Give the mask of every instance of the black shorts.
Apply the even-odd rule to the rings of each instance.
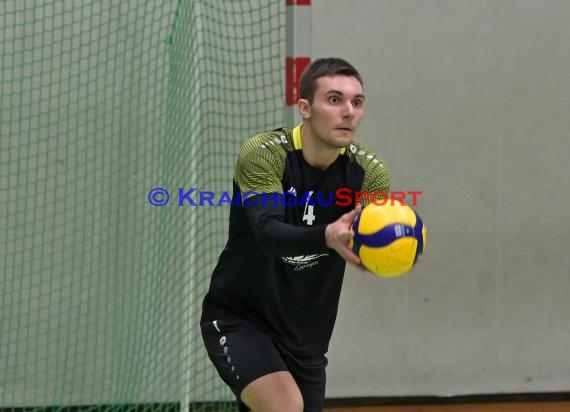
[[[262,331],[255,325],[243,319],[229,318],[201,323],[202,336],[209,356],[223,381],[230,387],[237,399],[240,411],[248,411],[247,406],[241,402],[240,395],[243,389],[254,380],[270,373],[281,371],[289,371],[295,380],[303,397],[304,405],[304,411],[319,412],[323,410],[325,394],[327,358],[323,355],[318,357],[297,357],[281,346],[268,334]]]

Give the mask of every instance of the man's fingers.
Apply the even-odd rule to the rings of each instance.
[[[360,270],[366,271],[366,269],[363,265],[358,255],[354,253],[354,252],[351,248],[347,246],[347,250],[344,257],[346,261],[354,266]],[[357,217],[359,216],[362,211],[362,207],[359,203],[349,214],[350,218],[350,236],[354,238],[354,233],[352,229],[352,226]]]
[[[326,231],[327,246],[336,250],[338,254],[351,264],[362,268],[359,256],[353,252],[349,245],[350,240],[354,237],[354,233],[352,226],[355,220],[362,210],[362,205],[357,205],[354,209],[346,213],[335,222],[327,226]]]
[[[343,256],[346,261],[354,265],[359,265],[361,262],[359,256],[355,254],[352,250],[352,249],[347,246],[344,246],[341,251]]]
[[[343,220],[347,221],[352,225],[354,221],[361,212],[362,211],[362,207],[361,205],[357,205],[356,208],[347,213],[343,216]]]
[[[349,212],[346,213],[343,217],[344,220],[349,222],[352,223],[356,217],[356,210],[354,209]]]
[[[355,211],[356,215],[359,215],[362,211],[362,205],[358,204],[354,210],[354,213]]]

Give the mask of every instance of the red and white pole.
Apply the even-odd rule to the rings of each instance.
[[[311,0],[286,0],[286,56],[285,73],[286,119],[288,126],[293,126],[302,121],[297,110],[297,102],[299,98],[299,80],[302,73],[311,60]]]

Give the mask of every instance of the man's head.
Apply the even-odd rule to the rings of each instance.
[[[363,85],[362,79],[358,71],[348,62],[340,58],[328,57],[330,58],[322,58],[314,60],[305,70],[302,75],[300,81],[300,98],[305,99],[312,103],[314,98],[315,92],[317,88],[317,81],[323,77],[339,75],[354,77]]]
[[[351,141],[364,114],[364,94],[361,76],[353,66],[341,58],[323,58],[316,60],[306,69],[301,78],[300,85],[300,98],[298,104],[299,112],[303,120],[306,136],[310,136],[311,141],[322,150],[346,147]]]

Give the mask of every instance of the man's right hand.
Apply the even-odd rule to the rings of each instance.
[[[326,246],[334,250],[349,263],[362,269],[360,258],[352,250],[349,246],[349,241],[354,237],[354,233],[352,229],[352,225],[357,217],[362,212],[362,208],[359,204],[355,209],[343,215],[336,221],[327,225],[325,230]]]

